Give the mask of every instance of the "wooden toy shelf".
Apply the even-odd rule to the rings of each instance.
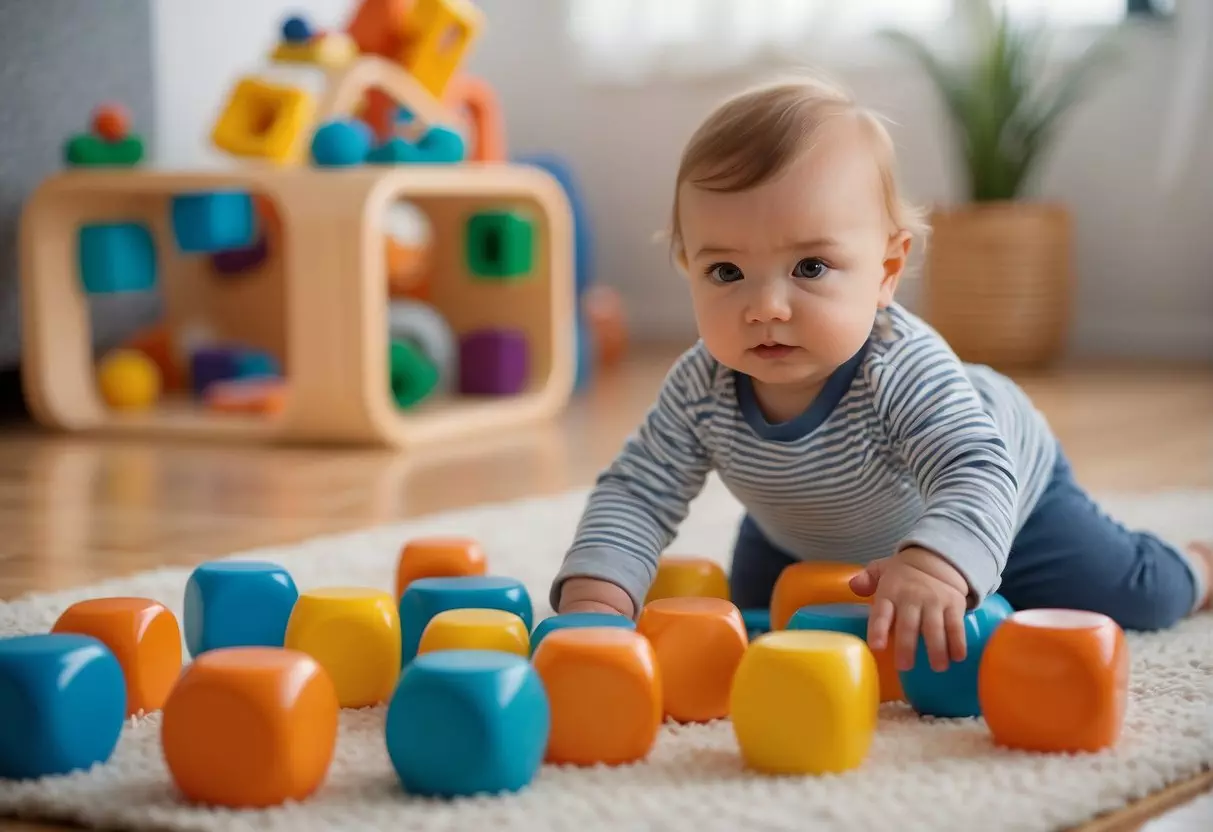
[[[565,407],[574,384],[574,256],[570,206],[557,180],[530,166],[467,163],[456,166],[362,166],[350,169],[246,167],[228,172],[172,172],[149,170],[75,170],[47,179],[28,200],[21,224],[24,384],[33,415],[44,425],[67,431],[152,434],[286,442],[380,444],[401,447],[448,441],[547,419]],[[286,392],[285,407],[272,416],[212,413],[189,401],[166,398],[150,411],[114,411],[99,396],[90,342],[89,297],[80,277],[78,238],[82,224],[119,221],[144,223],[154,239],[157,281],[170,325],[181,326],[200,317],[220,336],[256,346],[280,359]],[[449,390],[406,408],[396,405],[389,382],[388,290],[383,222],[391,205],[405,199],[423,211],[432,226],[430,303],[446,320],[456,337],[490,326],[524,334],[528,351],[528,380],[520,394],[472,396]],[[175,244],[170,205],[179,194],[241,191],[272,204],[278,232],[266,261],[247,276],[216,277],[207,257],[181,251]],[[466,260],[467,223],[475,213],[513,211],[529,218],[531,243],[529,272],[500,280],[474,275]]]

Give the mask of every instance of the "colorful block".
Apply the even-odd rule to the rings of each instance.
[[[770,610],[772,630],[784,630],[795,611],[806,605],[845,603],[868,603],[867,599],[856,594],[849,586],[851,579],[862,571],[862,567],[851,564],[824,562],[803,562],[793,564],[783,569],[773,589]]]
[[[119,349],[109,352],[100,362],[97,369],[97,383],[99,392],[108,406],[117,410],[132,411],[145,410],[155,404],[159,397],[162,387],[161,371],[152,358],[139,350],[129,349]]]
[[[530,376],[530,362],[529,347],[525,334],[520,331],[505,329],[482,329],[467,333],[461,338],[459,364],[459,392],[466,395],[506,396],[521,393],[525,388]]]
[[[396,599],[401,598],[408,587],[412,582],[421,578],[438,577],[483,576],[487,569],[487,560],[484,550],[475,539],[462,537],[429,536],[409,540],[402,548],[398,558],[395,576]]]
[[[213,253],[249,246],[255,242],[256,222],[253,201],[247,192],[205,192],[178,195],[173,198],[171,212],[172,225],[176,244],[183,253]]]
[[[126,685],[120,663],[111,650],[93,636],[65,633],[14,636],[0,639],[0,763],[0,779],[26,779],[65,774],[108,761],[116,747],[127,711]]]
[[[1019,750],[1050,753],[1092,753],[1116,746],[1123,730],[1129,677],[1129,654],[1122,629],[1108,616],[1088,611],[1057,609],[1037,609],[1014,612],[999,625],[987,642],[978,675],[978,695],[983,716],[996,744]]]
[[[730,711],[732,727],[746,765],[761,773],[780,775],[817,775],[847,771],[859,767],[866,758],[875,733],[879,706],[879,688],[874,658],[864,641],[847,633],[801,630],[768,633],[752,642],[737,668],[731,695]]]
[[[402,660],[405,665],[416,657],[422,634],[432,618],[443,611],[461,608],[499,609],[516,614],[522,619],[529,633],[533,619],[533,605],[525,586],[518,580],[502,576],[422,577],[411,582],[401,597],[399,611],[402,630]]]
[[[64,146],[64,163],[71,167],[132,167],[142,163],[144,156],[144,142],[140,136],[130,135],[114,140],[107,140],[98,136],[87,134],[79,134],[72,137]]]
[[[371,148],[372,137],[369,127],[356,119],[344,119],[327,122],[319,127],[313,135],[310,148],[313,163],[320,167],[348,167],[361,165],[366,162]]]
[[[400,136],[394,136],[370,149],[365,158],[368,163],[385,165],[390,164],[453,164],[463,161],[466,155],[464,141],[461,135],[453,130],[442,126],[433,126],[426,131],[423,136],[414,143]]]
[[[439,613],[432,618],[424,629],[418,648],[418,655],[441,650],[496,650],[527,657],[531,654],[528,629],[519,616],[511,612],[489,609],[454,609]]]
[[[787,630],[816,630],[845,632],[867,641],[868,624],[871,605],[864,603],[808,605],[797,610],[787,624]],[[901,701],[904,697],[895,663],[894,652],[890,644],[881,649],[872,651],[877,667],[882,701]]]
[[[532,655],[547,635],[553,632],[568,628],[613,627],[634,630],[636,625],[632,619],[619,614],[587,612],[553,615],[536,624],[530,638]]]
[[[118,292],[139,292],[154,289],[157,277],[157,253],[151,232],[144,224],[134,222],[89,223],[80,227],[78,234],[78,260],[82,284],[85,291],[91,294]]]
[[[109,597],[85,600],[72,605],[61,614],[51,629],[55,633],[72,633],[94,637],[103,643],[116,657],[124,673],[127,715],[150,713],[161,709],[181,671],[182,663],[181,632],[175,615],[162,604],[152,599],[133,597]]]
[[[223,381],[252,378],[273,378],[281,375],[280,364],[274,356],[264,351],[230,346],[200,347],[190,354],[190,371],[192,388],[197,396],[205,396],[212,385]]]
[[[191,574],[185,590],[183,616],[186,644],[191,656],[197,657],[208,651],[225,647],[250,646],[282,647],[289,618],[298,597],[298,590],[289,572],[277,564],[263,561],[216,561],[199,565]]]
[[[314,117],[316,102],[311,94],[301,89],[269,83],[252,77],[241,79],[233,90],[212,130],[212,141],[219,148],[237,156],[267,159],[280,163],[293,162],[302,157],[305,147],[305,127]]]
[[[218,252],[212,255],[211,260],[212,269],[218,274],[226,276],[244,274],[258,267],[268,259],[269,253],[269,247],[268,236],[263,233],[258,235],[256,240],[251,246],[236,248]]]
[[[771,630],[769,609],[753,608],[741,609],[743,621],[746,627],[748,637],[751,641]]]
[[[1012,609],[1005,599],[996,594],[986,599],[979,607],[963,616],[966,645],[966,658],[960,662],[951,662],[946,670],[938,673],[931,668],[924,641],[920,636],[913,666],[910,670],[899,672],[903,692],[906,700],[917,713],[934,717],[957,718],[981,716],[982,712],[978,691],[978,674],[985,648],[994,632],[1011,613]]]
[[[458,346],[455,334],[445,317],[432,305],[421,301],[401,299],[391,301],[388,310],[388,327],[389,337],[392,341],[410,344],[425,356],[438,374],[433,389],[445,391],[454,388],[458,364]],[[422,379],[429,379],[429,372],[427,367]]]
[[[637,623],[636,631],[649,640],[656,654],[661,680],[664,714],[678,722],[705,722],[728,717],[730,693],[734,675],[749,642],[740,610],[727,600],[703,597],[673,597],[656,600],[644,606]]]
[[[477,212],[470,217],[466,225],[466,254],[468,268],[473,276],[486,279],[516,278],[528,274],[532,268],[535,233],[532,221],[520,212],[504,210]]]
[[[388,701],[399,675],[401,654],[399,617],[396,604],[389,592],[355,587],[336,587],[303,591],[294,606],[284,637],[284,647],[308,653],[325,669],[334,684],[341,707],[358,708],[379,704]]]
[[[470,48],[484,26],[484,14],[471,0],[417,0],[405,21],[407,29],[402,53],[397,59],[430,93],[439,99],[443,98],[447,85],[464,60]]]
[[[646,604],[660,599],[676,597],[705,597],[729,600],[731,595],[728,579],[721,565],[710,559],[698,557],[666,555],[659,559],[657,572],[645,600]]]
[[[388,753],[403,790],[413,795],[446,798],[516,792],[531,783],[541,768],[550,728],[550,712],[547,694],[536,672],[525,658],[499,651],[449,650],[424,654],[405,667],[386,714],[385,736]]]
[[[389,383],[393,398],[399,408],[406,409],[418,404],[426,398],[438,387],[441,377],[439,368],[422,349],[410,341],[402,340],[391,340],[389,347]]]
[[[320,787],[327,776],[336,745],[340,709],[333,683],[318,662],[303,652],[274,648],[246,647],[216,650],[199,657],[188,665],[164,706],[161,733],[162,752],[173,783],[188,801],[228,808],[262,808],[306,799]]]
[[[551,729],[546,758],[551,763],[591,766],[596,764],[619,765],[645,759],[655,743],[662,720],[662,681],[657,658],[649,639],[632,630],[615,627],[571,627],[549,632],[535,651],[531,660],[547,691],[551,710]]]

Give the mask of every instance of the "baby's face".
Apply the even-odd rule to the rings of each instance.
[[[680,220],[691,294],[701,338],[716,360],[765,384],[816,385],[853,355],[868,337],[878,308],[889,305],[909,246],[904,235],[891,237],[878,170],[867,141],[856,126],[838,123],[821,131],[820,140],[775,179],[744,193],[714,193],[684,184],[680,193]]]

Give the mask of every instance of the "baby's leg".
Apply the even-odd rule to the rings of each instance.
[[[735,544],[729,581],[733,603],[740,609],[768,608],[775,583],[784,568],[795,562],[793,558],[769,543],[748,514],[741,523]]]
[[[1064,456],[1059,458],[1052,482],[1012,546],[999,591],[1014,608],[1064,607],[1105,613],[1126,629],[1151,630],[1166,628],[1194,612],[1205,600],[1208,581],[1203,563],[1194,555],[1187,555],[1152,533],[1130,529],[1106,515],[1077,483]]]

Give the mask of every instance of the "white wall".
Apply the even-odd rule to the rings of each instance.
[[[1158,183],[1157,166],[1174,79],[1176,48],[1171,30],[1142,28],[1131,33],[1129,56],[1119,74],[1078,112],[1043,172],[1041,194],[1070,203],[1076,217],[1078,289],[1074,351],[1213,358],[1213,140],[1213,106],[1205,106],[1197,149],[1177,187],[1165,192]],[[700,116],[720,97],[750,79],[686,83],[665,81],[637,88],[594,86],[579,78],[557,0],[479,0],[491,23],[468,68],[494,82],[505,106],[511,151],[550,150],[566,156],[581,175],[594,221],[600,278],[623,291],[637,337],[686,337],[694,328],[682,285],[651,236],[664,224],[680,146]],[[205,138],[232,78],[261,61],[273,44],[282,15],[302,9],[320,26],[340,26],[353,6],[348,0],[307,0],[295,3],[237,0],[157,0],[158,101],[157,155],[164,163],[190,165],[213,159]],[[865,67],[831,67],[863,100],[893,117],[907,187],[921,201],[952,201],[957,193],[949,135],[934,92],[911,66],[900,63]],[[913,306],[916,286],[909,283],[902,298]]]

